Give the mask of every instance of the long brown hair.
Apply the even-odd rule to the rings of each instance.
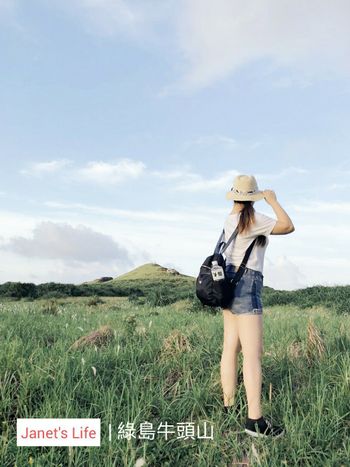
[[[242,210],[240,212],[238,227],[238,233],[242,233],[249,229],[251,225],[255,220],[255,210],[253,206],[253,201],[234,201],[234,203],[239,203],[244,205]],[[258,235],[256,244],[260,246],[264,247],[266,243],[266,236],[262,235]]]

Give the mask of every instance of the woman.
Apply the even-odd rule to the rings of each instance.
[[[243,352],[243,376],[248,406],[248,415],[245,425],[245,432],[252,436],[277,437],[283,435],[284,431],[282,427],[274,426],[263,417],[261,409],[261,393],[262,379],[261,358],[263,350],[263,337],[261,292],[263,284],[263,263],[269,235],[284,235],[295,231],[294,226],[290,218],[278,202],[274,191],[270,190],[259,191],[255,176],[239,175],[234,179],[234,184],[230,191],[226,194],[226,198],[234,201],[233,208],[225,222],[225,240],[226,242],[238,224],[238,235],[231,243],[224,253],[226,257],[226,272],[228,277],[233,277],[242,261],[245,251],[254,239],[258,237],[246,265],[244,272],[235,289],[235,295],[228,308],[223,308],[224,330],[224,338],[221,362],[221,381],[224,398],[224,411],[229,414],[234,403],[237,381],[237,358],[239,351]],[[254,202],[263,198],[272,208],[276,214],[277,220],[256,211],[253,206]]]

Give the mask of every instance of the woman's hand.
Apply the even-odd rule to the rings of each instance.
[[[272,190],[265,190],[263,191],[264,195],[264,198],[267,203],[271,205],[274,201],[277,201],[277,198],[275,192]]]

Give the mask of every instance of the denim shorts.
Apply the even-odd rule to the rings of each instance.
[[[261,296],[263,284],[263,274],[259,271],[245,267],[244,273],[235,286],[235,295],[233,299],[226,308],[230,309],[233,314],[262,314],[263,310]],[[226,266],[226,276],[229,278],[233,278],[235,273],[238,268],[229,262]]]

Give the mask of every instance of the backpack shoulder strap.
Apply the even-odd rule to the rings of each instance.
[[[222,254],[227,248],[234,238],[237,236],[238,232],[238,225],[231,235],[225,245],[224,236],[225,232],[224,228],[223,230],[216,245],[214,252],[214,254],[217,253]],[[224,245],[223,249],[221,250],[222,245]]]
[[[256,237],[247,249],[245,253],[244,257],[239,267],[234,276],[231,280],[230,282],[236,283],[239,281],[243,274],[248,260],[252,250],[257,240],[257,237]]]

